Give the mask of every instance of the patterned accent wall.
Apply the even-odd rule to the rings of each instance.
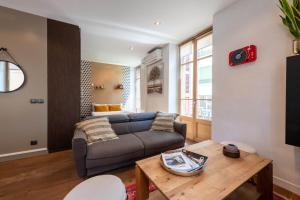
[[[123,66],[122,69],[122,82],[124,89],[122,95],[122,103],[125,104],[126,104],[127,101],[130,95],[130,88],[131,84],[130,73],[130,67]]]
[[[92,86],[91,79],[92,71],[91,64],[90,62],[85,60],[81,60],[81,111],[80,115],[82,119],[83,118],[91,115],[92,94]]]
[[[122,95],[122,100],[123,106],[126,110],[131,111],[133,111],[134,107],[134,73],[133,68],[125,66],[123,66],[122,69],[122,82],[124,89]]]

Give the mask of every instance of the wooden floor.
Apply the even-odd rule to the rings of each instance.
[[[56,153],[17,160],[4,162],[0,163],[0,200],[61,200],[70,190],[84,179],[79,178],[76,173],[72,157],[72,151],[64,151]],[[122,169],[113,171],[109,173],[118,176],[126,184],[135,182],[134,167],[129,167]],[[298,197],[294,197],[290,199],[298,200]],[[249,193],[249,190],[244,192],[241,193]]]
[[[0,163],[0,199],[3,200],[28,200],[60,200],[75,186],[85,179],[83,179],[78,177],[76,173],[72,157],[72,151],[64,151],[56,153],[17,160]],[[109,173],[120,177],[125,184],[134,182],[134,167],[117,170]]]
[[[41,199],[48,200],[53,199],[62,199],[69,190],[82,181],[75,173],[74,164],[71,157],[71,151],[66,151],[57,153],[12,161],[0,163],[0,199],[10,200],[21,199],[27,200]]]

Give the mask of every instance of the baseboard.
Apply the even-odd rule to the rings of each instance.
[[[281,178],[274,176],[273,177],[273,182],[274,184],[279,186],[294,193],[298,195],[300,195],[300,185],[295,184]]]
[[[0,154],[0,162],[11,160],[19,159],[33,156],[37,155],[41,155],[48,154],[48,152],[47,148],[38,148],[40,149],[35,149],[23,151],[16,152],[4,154]]]

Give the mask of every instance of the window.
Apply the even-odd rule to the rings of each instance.
[[[191,42],[186,44],[180,48],[180,57],[181,63],[180,61],[181,68],[180,66],[181,72],[181,85],[180,98],[181,106],[180,104],[181,115],[188,116],[192,116],[193,112],[193,43]]]
[[[193,39],[189,42],[184,44],[185,45],[180,46],[180,78],[181,82],[180,91],[180,114],[184,116],[191,117],[198,119],[211,121],[212,117],[212,47],[212,34],[211,32],[203,36],[198,37],[200,38]],[[193,114],[195,111],[195,115]]]
[[[141,75],[141,69],[140,67],[136,67],[135,72],[135,103],[136,111],[139,112],[141,111],[141,92],[140,87],[141,83],[140,85]]]
[[[0,62],[0,91],[4,91],[7,89],[5,88],[6,82],[6,73],[5,62]]]
[[[197,95],[197,119],[211,120],[212,116],[212,34],[210,34],[206,36],[197,40]]]

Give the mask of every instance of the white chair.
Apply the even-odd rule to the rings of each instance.
[[[241,150],[246,152],[256,154],[256,152],[255,148],[252,147],[246,144],[234,141],[224,141],[220,143],[223,145],[234,144],[236,146]]]
[[[96,176],[88,179],[84,181],[75,187],[65,196],[64,200],[126,200],[127,198],[126,190],[124,185],[121,180],[117,177],[112,175],[99,175],[101,176]]]

